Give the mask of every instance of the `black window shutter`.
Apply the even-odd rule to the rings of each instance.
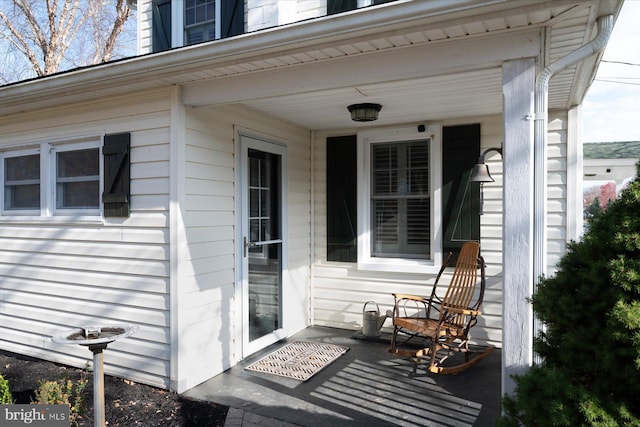
[[[354,136],[334,137],[327,138],[327,163],[326,167],[327,203],[327,261],[353,262],[357,262],[357,175],[356,144],[357,138]]]
[[[443,157],[442,161],[443,179],[442,196],[443,228],[444,232],[443,245],[444,253],[452,252],[458,253],[465,240],[480,241],[480,224],[479,185],[467,182],[480,153],[480,124],[475,124],[456,126],[443,126]]]
[[[330,15],[356,9],[357,7],[357,0],[327,0],[327,15]]]
[[[152,45],[153,52],[158,52],[170,49],[171,47],[171,0],[153,0],[152,7]]]
[[[224,38],[237,35],[244,33],[244,0],[222,0],[221,5],[221,38]]]
[[[105,135],[104,140],[103,152],[104,160],[104,191],[102,196],[104,217],[128,217],[130,212],[130,133]]]

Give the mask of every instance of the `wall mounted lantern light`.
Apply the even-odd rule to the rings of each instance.
[[[480,183],[480,214],[483,215],[483,184],[486,182],[493,182],[495,181],[491,175],[488,166],[485,162],[485,157],[489,152],[494,151],[498,152],[502,157],[502,146],[499,148],[493,147],[486,150],[481,154],[476,165],[474,165],[473,170],[468,182],[473,182]]]
[[[380,104],[370,103],[362,103],[360,104],[352,104],[347,107],[351,115],[351,120],[358,122],[363,122],[374,121],[378,119],[378,114],[382,107]]]

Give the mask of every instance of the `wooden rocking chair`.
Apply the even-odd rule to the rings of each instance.
[[[451,252],[437,275],[430,297],[393,293],[395,302],[392,317],[394,328],[389,352],[398,356],[414,358],[416,363],[414,371],[423,358],[430,358],[428,370],[433,373],[448,374],[455,374],[473,365],[493,351],[493,347],[469,347],[469,331],[476,324],[485,291],[485,266],[483,258],[479,255],[480,245],[476,242],[465,242],[458,257],[451,281],[444,297],[439,298],[436,293],[439,280],[452,257]],[[465,353],[464,362],[453,362],[453,354]],[[409,340],[421,339],[422,346],[417,347]],[[478,267],[481,273],[479,290],[477,277]],[[399,343],[399,334],[406,335],[405,339]],[[451,356],[448,366],[442,365]]]

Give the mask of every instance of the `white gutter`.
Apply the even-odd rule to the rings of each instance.
[[[554,75],[579,62],[601,51],[606,45],[612,31],[614,19],[613,15],[607,15],[598,18],[598,35],[590,42],[544,68],[537,78],[535,88],[535,115],[534,138],[534,241],[533,268],[534,290],[537,285],[539,278],[547,273],[547,145],[548,134],[547,130],[548,116],[548,93],[549,81]]]

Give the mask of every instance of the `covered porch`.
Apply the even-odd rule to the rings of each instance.
[[[189,397],[211,401],[230,406],[227,425],[241,425],[239,420],[232,420],[244,414],[245,420],[260,424],[268,419],[277,421],[274,425],[294,424],[312,427],[332,425],[371,426],[397,425],[406,426],[491,426],[500,414],[500,377],[501,351],[497,350],[473,367],[457,375],[448,376],[427,374],[421,369],[416,377],[411,377],[413,366],[412,361],[393,356],[385,351],[389,344],[388,337],[384,334],[377,340],[356,339],[354,331],[327,327],[311,327],[254,355],[225,372],[185,393]],[[350,347],[344,355],[305,382],[246,370],[245,367],[276,349],[294,341],[300,341],[335,344]]]

